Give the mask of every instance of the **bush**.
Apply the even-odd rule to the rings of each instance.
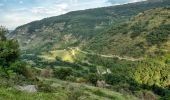
[[[40,82],[38,85],[38,91],[43,92],[48,92],[46,93],[51,92],[55,92],[57,90],[54,86],[53,88],[50,83],[46,83]]]
[[[67,77],[71,75],[73,75],[73,70],[70,68],[56,68],[54,71],[54,76],[57,78],[64,80],[66,80]]]
[[[19,47],[17,41],[11,40],[7,40],[5,41],[0,41],[0,65],[5,68],[9,67],[11,63],[16,62],[14,61],[18,60],[19,56],[20,56],[20,52]]]
[[[5,34],[8,33],[8,30],[5,28],[1,26],[0,27],[0,42],[2,40],[6,40]]]
[[[170,33],[169,31],[170,31],[169,27],[170,27],[169,23],[168,25],[160,25],[158,29],[157,27],[157,29],[146,36],[146,39],[149,45],[161,44],[162,43],[167,41],[168,39],[168,37]]]
[[[168,38],[168,34],[166,33],[164,33],[160,31],[155,31],[153,32],[148,35],[147,36],[146,38],[149,45],[159,44],[163,42],[166,42]]]
[[[145,100],[156,100],[156,95],[151,91],[147,91],[145,94]]]
[[[77,78],[76,82],[79,83],[87,83],[87,80],[81,77],[82,78]]]
[[[143,90],[139,91],[136,91],[134,94],[135,96],[139,98],[143,98],[145,100],[156,100],[157,98],[155,94],[151,91]]]
[[[138,36],[144,31],[145,31],[145,25],[146,27],[145,23],[139,22],[140,23],[136,23],[132,26],[131,27],[132,33],[131,34],[131,38],[134,38]]]
[[[19,75],[21,75],[27,78],[31,79],[35,78],[34,71],[30,68],[26,66],[28,66],[27,63],[20,61],[16,61],[15,63],[11,64],[10,68],[7,70],[11,70]]]
[[[4,67],[5,68],[9,67],[10,64],[14,62],[19,58],[20,52],[19,46],[17,41],[13,40],[7,40],[7,37],[6,39],[5,34],[9,33],[8,32],[8,30],[1,26],[0,27],[0,66]]]
[[[116,85],[121,83],[125,83],[126,82],[126,78],[124,76],[117,74],[106,74],[104,77],[107,83],[112,85]]]
[[[50,67],[46,67],[46,68],[42,70],[41,75],[43,77],[47,78],[51,78],[53,75],[53,71]]]
[[[81,87],[75,88],[73,85],[72,87],[71,85],[70,90],[68,95],[70,100],[80,100],[80,97],[84,95],[86,95],[83,90],[84,88],[80,86]]]
[[[0,78],[7,78],[8,75],[6,71],[4,70],[2,66],[0,66]]]
[[[67,75],[66,80],[73,82],[77,81],[76,80],[76,77],[75,77],[71,75],[72,76],[68,76]]]
[[[95,85],[96,85],[96,83],[99,78],[99,76],[95,73],[90,73],[87,78],[89,82]]]

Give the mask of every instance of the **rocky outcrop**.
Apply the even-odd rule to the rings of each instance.
[[[27,85],[23,86],[16,86],[16,90],[17,89],[21,91],[30,92],[32,93],[37,92],[37,88],[36,85]]]

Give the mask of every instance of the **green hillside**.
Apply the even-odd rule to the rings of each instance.
[[[14,88],[10,87],[0,87],[0,99],[4,100],[37,100],[35,99],[42,100],[139,100],[135,97],[130,95],[126,95],[116,92],[106,89],[99,88],[82,84],[75,83],[62,81],[61,80],[51,79],[43,79],[43,81],[46,81],[48,88],[54,90],[51,92],[46,92],[40,91],[36,93],[31,93],[24,91],[20,91]],[[50,86],[51,85],[53,86]]]
[[[54,76],[52,75],[53,69],[50,68],[42,69],[35,67],[33,68],[30,64],[25,62],[20,59],[19,60],[20,52],[19,46],[16,40],[8,40],[5,36],[8,32],[5,28],[1,27],[0,28],[0,100],[53,100],[104,100],[137,100],[137,98],[136,97],[129,94],[125,94],[116,92],[114,92],[110,89],[95,87],[89,84],[87,84],[83,83],[83,80],[76,83],[71,82],[71,76],[68,77],[70,77],[70,81],[62,81],[55,78],[57,77],[64,80],[64,76],[66,79],[66,76],[70,75],[70,70],[66,69],[58,70],[59,71],[54,70]],[[29,87],[24,87],[26,86],[30,86],[29,84],[34,84]]]
[[[86,45],[87,49],[103,54],[115,54],[123,56],[138,57],[143,57],[147,56],[150,57],[150,56],[154,57],[160,55],[164,55],[169,54],[169,37],[170,31],[169,26],[170,28],[170,23],[169,16],[170,18],[169,8],[161,8],[163,9],[158,9],[150,10],[140,13],[136,16],[130,19],[130,21],[125,23],[119,24],[118,26],[111,28],[97,36],[93,39]]]
[[[119,85],[127,83],[134,88],[130,88],[137,90],[141,87],[145,89],[151,89],[160,95],[170,94],[168,91],[170,83],[169,78],[170,80],[169,73],[170,73],[169,66],[169,59],[170,55],[169,51],[170,45],[169,46],[170,40],[170,19],[169,21],[170,13],[170,8],[158,8],[143,12],[134,17],[130,21],[123,23],[118,26],[111,28],[92,39],[90,42],[85,45],[86,52],[95,53],[99,55],[116,55],[120,57],[127,57],[136,59],[143,58],[135,61],[129,61],[126,59],[122,59],[122,60],[115,58],[104,57],[100,56],[89,55],[89,61],[101,66],[104,66],[111,69],[112,75],[108,76],[108,82],[115,85],[119,83]]]
[[[3,27],[0,27],[0,99],[10,99],[15,98],[20,100],[24,99],[28,100],[43,99],[79,100],[142,100],[169,100],[170,94],[170,33],[170,0],[147,0],[147,1],[107,7],[92,9],[71,12],[63,15],[47,18],[20,26],[11,33],[7,35],[8,39],[4,35],[8,33]],[[31,84],[36,85],[37,93],[31,93],[20,91],[15,86],[21,86],[28,85]],[[18,42],[14,40],[12,40],[17,38]]]
[[[169,6],[170,4],[169,0],[165,0],[164,2],[143,2],[128,4],[115,6],[100,8],[86,10],[78,11],[71,12],[60,16],[52,17],[43,19],[43,20],[32,22],[28,24],[21,26],[18,27],[10,36],[10,37],[18,40],[22,49],[25,50],[29,50],[36,51],[39,47],[38,52],[46,50],[52,50],[65,48],[69,46],[77,46],[81,44],[83,44],[90,39],[106,29],[108,29],[110,26],[119,24],[121,22],[129,20],[132,16],[137,15],[137,14],[146,10],[154,8],[161,7]]]
[[[56,72],[55,77],[66,80],[71,80],[77,83],[79,79],[95,84],[97,80],[105,80],[107,84],[111,85],[111,89],[118,91],[122,90],[126,92],[132,93],[133,95],[137,95],[137,97],[142,98],[138,95],[144,95],[147,91],[152,91],[156,94],[164,98],[169,97],[169,89],[170,81],[169,72],[170,74],[169,65],[169,22],[169,15],[170,9],[167,7],[161,8],[151,9],[138,14],[137,16],[131,18],[128,22],[122,23],[117,26],[113,26],[109,29],[93,38],[92,40],[81,48],[67,48],[67,49],[44,52],[40,55],[41,59],[45,62],[38,62],[37,66],[42,67],[50,65]],[[73,73],[70,73],[71,77],[69,76],[60,77],[57,73],[60,72],[65,72],[71,69]],[[37,61],[36,57],[34,58],[29,57],[26,59],[30,60]],[[156,99],[156,95],[150,94],[151,95]],[[65,57],[70,59],[64,59]]]

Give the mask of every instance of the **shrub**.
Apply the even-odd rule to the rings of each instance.
[[[87,80],[81,77],[82,78],[77,78],[76,82],[79,83],[87,83]]]
[[[87,78],[89,82],[95,85],[96,85],[96,83],[99,78],[99,76],[95,73],[90,73]]]
[[[145,100],[156,100],[156,98],[155,94],[151,91],[147,91],[145,94],[145,98],[144,96]]]
[[[7,78],[7,76],[8,76],[6,71],[4,70],[2,66],[0,66],[0,78]]]
[[[46,67],[46,68],[42,70],[41,75],[43,77],[47,78],[51,78],[53,75],[53,71],[50,67]]]
[[[168,34],[166,33],[164,33],[160,31],[155,31],[153,32],[149,34],[148,34],[146,38],[149,45],[159,44],[163,42],[166,42],[168,38]]]
[[[8,30],[5,28],[1,26],[0,27],[0,40],[6,40],[5,34],[8,33]]]
[[[27,78],[31,79],[35,78],[34,71],[29,67],[28,67],[27,63],[26,63],[22,61],[16,61],[16,62],[11,64],[10,68],[7,70],[11,70],[19,75],[21,75]]]
[[[73,70],[70,68],[56,68],[54,71],[54,76],[57,78],[61,79],[66,80],[67,77],[71,75],[73,75]]]
[[[92,92],[96,95],[109,98],[112,100],[117,100],[117,98],[113,96],[106,94],[100,90],[98,89],[96,90],[95,90]]]
[[[76,77],[75,77],[71,75],[72,76],[68,76],[67,75],[66,80],[73,82],[77,81],[76,80]]]
[[[86,95],[83,91],[83,87],[79,86],[81,87],[76,88],[72,86],[71,88],[70,86],[70,90],[68,95],[70,99],[71,100],[79,100],[81,96]]]
[[[131,27],[132,33],[131,34],[131,38],[134,38],[138,36],[144,31],[145,31],[145,25],[146,27],[145,23],[139,22],[140,23],[136,23],[132,26]]]
[[[38,87],[38,91],[43,92],[48,92],[46,93],[51,92],[55,92],[57,90],[54,86],[53,88],[50,83],[47,83],[39,82]]]
[[[1,51],[0,56],[0,65],[5,68],[9,67],[11,63],[16,62],[14,61],[18,60],[20,53],[19,47],[17,41],[11,40],[8,40],[4,41],[0,41],[0,53]]]
[[[168,25],[160,25],[159,28],[156,29],[152,32],[146,36],[146,39],[149,45],[151,45],[160,44],[167,41],[168,39],[168,37],[170,33],[169,31],[170,31],[169,27],[170,27],[169,23]]]

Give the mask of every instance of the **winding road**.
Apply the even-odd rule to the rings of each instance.
[[[113,54],[107,55],[95,53],[91,53],[86,51],[80,50],[80,48],[76,47],[68,47],[68,49],[70,49],[73,56],[75,56],[76,52],[75,54],[75,51],[78,51],[84,54],[93,55],[95,55],[106,58],[118,58],[120,60],[135,61],[140,61],[144,59],[142,58],[132,58],[134,57],[122,56],[124,57],[117,55],[111,55]],[[35,54],[23,54],[26,55],[32,56]]]
[[[122,57],[118,55],[106,55],[94,53],[91,53],[81,50],[77,47],[72,48],[68,47],[68,48],[72,50],[76,50],[84,54],[93,55],[102,56],[100,57],[109,58],[118,58],[120,60],[135,61],[140,61],[144,59],[142,58],[138,58],[128,57],[126,56]]]

